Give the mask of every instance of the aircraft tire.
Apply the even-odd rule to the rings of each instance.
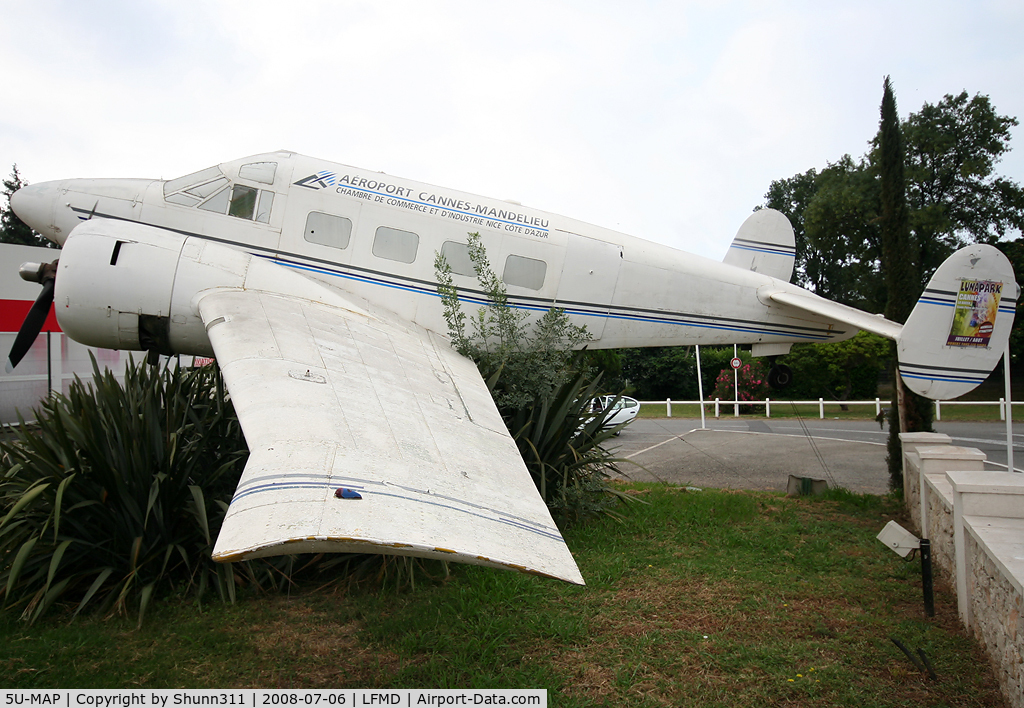
[[[770,387],[775,390],[782,390],[789,387],[792,383],[793,379],[793,373],[790,367],[783,364],[777,364],[771,368],[768,374],[768,382]]]

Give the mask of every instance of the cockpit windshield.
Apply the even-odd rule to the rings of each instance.
[[[164,182],[164,198],[167,202],[187,207],[192,207],[268,224],[274,199],[274,191],[240,184],[233,184],[216,166]],[[243,165],[239,172],[240,178],[266,184],[273,184],[278,163],[262,162]]]
[[[196,194],[197,189],[205,192],[202,196],[208,196],[213,192],[202,188],[207,185],[211,185],[218,182],[226,184],[227,180],[218,167],[214,166],[188,175],[167,181],[164,185],[164,195],[166,199],[175,193],[182,192]]]

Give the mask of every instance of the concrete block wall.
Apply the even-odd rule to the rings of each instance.
[[[920,502],[921,498],[920,483],[920,469],[918,449],[922,447],[934,447],[951,445],[952,441],[948,435],[937,433],[901,433],[900,437],[903,453],[903,479],[904,499],[912,521],[917,529],[921,530],[921,523]]]

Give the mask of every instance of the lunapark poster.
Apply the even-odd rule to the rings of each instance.
[[[947,346],[988,347],[994,328],[1003,282],[964,279],[961,284],[956,300],[951,328],[947,340]]]

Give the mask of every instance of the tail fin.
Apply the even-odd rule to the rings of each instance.
[[[788,218],[780,212],[772,209],[760,209],[747,218],[741,226],[723,260],[726,264],[768,275],[788,283],[792,274],[795,257],[795,236]]]
[[[1003,354],[1013,322],[1019,291],[1011,265],[1005,255],[991,245],[977,244],[957,251],[938,268],[897,338],[899,370],[906,385],[919,395],[940,400],[955,398],[968,392],[985,380]]]

